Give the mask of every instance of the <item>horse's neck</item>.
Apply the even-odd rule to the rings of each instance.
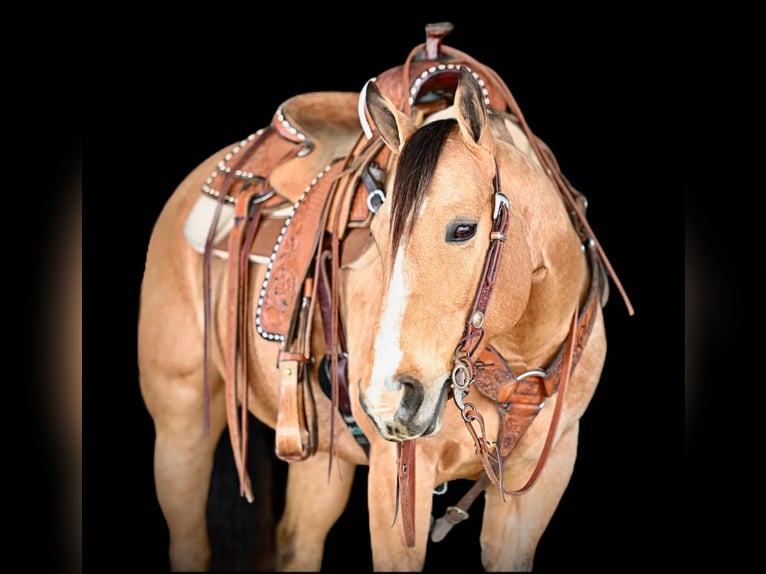
[[[524,192],[525,196],[531,198],[532,203],[511,200],[518,210],[527,212],[518,215],[526,235],[530,241],[543,241],[531,244],[530,250],[531,264],[533,270],[530,294],[527,304],[518,322],[496,340],[490,341],[495,348],[502,353],[511,366],[527,369],[543,367],[550,363],[567,335],[573,313],[583,305],[590,285],[590,269],[579,238],[560,196],[552,183],[546,181],[534,193]],[[527,153],[533,163],[539,168],[538,162]],[[540,172],[540,177],[546,177]]]
[[[549,270],[544,278],[532,285],[528,303],[520,319],[514,327],[499,337],[489,341],[504,357],[512,368],[526,370],[547,367],[559,350],[562,343],[566,338],[573,314],[583,303],[586,296],[590,276],[585,258],[580,254],[575,263],[582,268],[573,281],[570,273],[559,273],[554,270]]]

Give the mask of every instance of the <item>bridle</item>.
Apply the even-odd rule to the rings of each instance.
[[[454,351],[453,366],[450,379],[453,398],[466,422],[470,422],[470,411],[476,411],[475,404],[462,402],[475,376],[475,353],[483,339],[486,311],[489,304],[502,258],[502,248],[506,239],[509,220],[510,201],[501,191],[499,170],[495,159],[495,174],[493,180],[493,224],[482,273],[471,311],[462,337]]]

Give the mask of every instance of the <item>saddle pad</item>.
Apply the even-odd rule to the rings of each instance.
[[[205,195],[201,195],[191,211],[184,226],[184,233],[185,237],[194,250],[203,254],[207,238],[218,203],[217,199]],[[273,250],[274,244],[287,214],[292,208],[288,205],[282,218],[278,213],[262,219],[249,256],[249,260],[254,263],[267,264]],[[229,258],[227,238],[234,224],[235,206],[228,204],[223,204],[214,239],[212,252],[213,256],[225,260]]]

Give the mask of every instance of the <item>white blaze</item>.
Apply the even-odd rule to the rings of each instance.
[[[403,248],[399,247],[394,263],[387,298],[384,304],[378,333],[374,345],[374,359],[367,399],[368,404],[377,415],[388,418],[392,417],[399,405],[402,385],[394,384],[393,377],[397,370],[403,355],[400,343],[401,324],[409,292],[409,288],[404,268],[404,257]]]

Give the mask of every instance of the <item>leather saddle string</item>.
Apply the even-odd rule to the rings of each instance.
[[[317,263],[317,288],[326,348],[325,353],[330,360],[331,402],[331,414],[330,455],[328,466],[328,481],[331,473],[334,449],[335,421],[338,409],[350,412],[350,404],[348,400],[348,388],[346,368],[346,363],[340,364],[339,355],[345,352],[345,341],[342,322],[337,314],[337,309],[332,295],[336,289],[334,273],[335,265],[332,253],[332,246],[326,248],[321,245]]]
[[[203,428],[204,434],[208,434],[210,427],[210,376],[211,338],[212,318],[212,283],[211,274],[213,245],[217,231],[221,213],[236,172],[248,161],[261,144],[270,134],[274,127],[270,125],[244,150],[233,167],[225,174],[220,188],[216,206],[205,243],[203,257],[203,407]]]
[[[263,203],[259,202],[248,207],[246,235],[239,257],[240,280],[238,289],[239,295],[239,310],[237,323],[239,341],[238,346],[238,371],[242,381],[241,390],[241,453],[240,484],[250,483],[247,477],[247,454],[249,431],[249,422],[247,362],[249,302],[249,285],[250,267],[249,256],[254,238],[260,221]],[[267,190],[266,179],[261,185],[261,193],[265,194]]]
[[[326,354],[332,363],[332,322],[331,279],[328,275],[331,271],[332,259],[331,248],[324,247],[317,264],[318,269],[316,273],[318,278],[317,291],[322,320],[322,324],[326,347]],[[337,320],[337,352],[343,361],[339,357],[336,375],[338,379],[338,407],[344,418],[350,420],[353,416],[351,406],[347,373],[346,366],[347,366],[345,333],[342,317],[340,315]],[[365,442],[361,445],[366,454],[369,458],[369,443]]]
[[[246,348],[247,340],[246,331],[247,293],[248,283],[247,279],[249,266],[248,249],[260,216],[260,204],[251,205],[251,201],[257,196],[258,189],[252,187],[242,191],[236,204],[234,224],[229,237],[229,262],[227,271],[226,300],[227,327],[225,352],[227,373],[226,380],[226,406],[229,432],[240,482],[240,494],[245,495],[251,502],[252,496],[249,478],[246,472],[246,462],[244,453],[247,445],[247,381],[246,377],[247,367]],[[238,424],[236,415],[238,394],[242,405],[242,417]]]
[[[210,392],[209,375],[211,351],[212,305],[212,283],[211,274],[213,245],[221,213],[236,173],[240,170],[275,129],[273,123],[268,126],[242,151],[240,156],[224,177],[220,187],[218,201],[207,236],[203,257],[203,290],[204,302],[203,321],[204,325],[203,332],[204,347],[203,352],[203,379],[204,431],[208,433],[210,426]],[[239,476],[245,480],[241,484],[241,491],[249,501],[253,500],[252,494],[242,457],[243,449],[241,430],[236,420],[236,383],[233,376],[238,370],[234,365],[235,353],[228,357],[230,375],[225,378],[227,401],[227,416],[233,453]],[[278,165],[299,153],[303,146],[299,144],[292,147],[274,162],[273,166]],[[237,339],[238,331],[237,320],[231,322],[229,336]],[[250,231],[247,242],[250,246],[257,227],[257,223],[248,227]],[[230,257],[236,258],[240,250],[235,246],[234,250],[230,249]],[[237,293],[235,297],[237,302],[243,297],[247,297],[247,293]],[[245,261],[249,261],[249,246],[245,252]],[[229,305],[234,302],[233,296],[229,296]],[[233,246],[231,236],[236,233],[232,230],[229,243]],[[245,422],[247,415],[246,410],[242,415]],[[251,215],[260,214],[260,208]]]

